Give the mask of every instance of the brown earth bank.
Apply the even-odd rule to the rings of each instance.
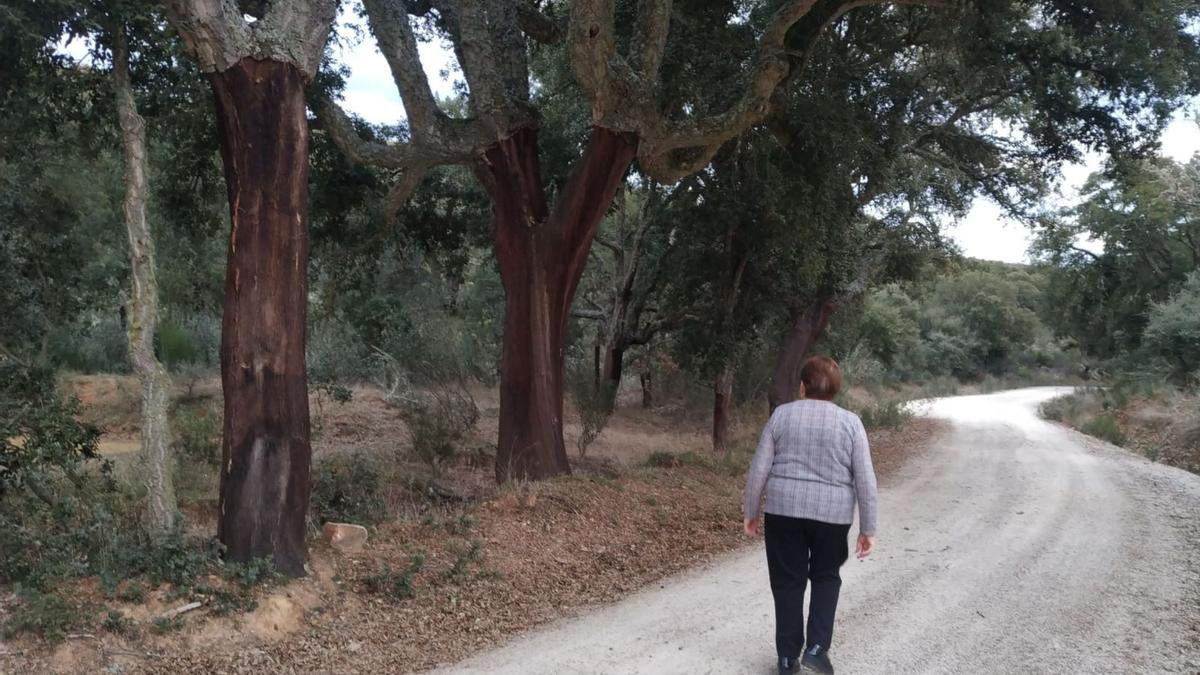
[[[740,499],[744,470],[764,413],[746,412],[735,436],[735,454],[724,460],[704,450],[708,435],[694,423],[636,408],[621,408],[586,458],[573,458],[574,475],[538,483],[495,486],[490,465],[472,454],[432,475],[414,464],[398,464],[390,475],[389,518],[373,529],[365,549],[352,555],[335,552],[314,533],[307,578],[256,592],[257,608],[247,613],[222,615],[211,597],[166,633],[156,630],[151,619],[188,601],[172,598],[169,586],[151,590],[146,600],[131,604],[103,597],[94,579],[80,584],[71,597],[94,626],[52,648],[27,637],[0,643],[0,673],[15,672],[412,672],[455,661],[530,628],[616,598],[747,543],[740,530]],[[321,402],[315,446],[318,457],[361,448],[383,458],[403,455],[403,425],[374,388],[360,386],[349,404]],[[926,448],[943,428],[935,421],[916,417],[900,428],[872,431],[873,454],[882,484],[907,459]],[[126,407],[110,400],[121,393],[120,380],[86,379],[80,395],[106,431],[106,442],[137,436]],[[495,432],[496,401],[491,391],[474,392],[481,409],[480,442]],[[130,627],[118,634],[98,629],[108,609],[118,609],[130,619]],[[211,509],[195,506],[187,511],[198,528],[211,526]],[[214,395],[210,384],[192,388],[192,398]],[[567,420],[568,447],[578,432],[578,422]]]

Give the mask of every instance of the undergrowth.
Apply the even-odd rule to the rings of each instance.
[[[126,602],[143,602],[148,588],[166,587],[174,599],[198,594],[198,580],[215,576],[229,581],[227,585],[248,594],[250,587],[273,579],[260,562],[243,565],[222,564],[219,545],[212,538],[189,536],[181,517],[175,530],[153,537],[145,527],[143,497],[139,488],[115,480],[112,463],[97,454],[98,430],[80,420],[79,402],[61,395],[48,368],[0,357],[0,583],[13,589],[15,599],[0,630],[7,636],[29,632],[50,641],[61,640],[71,629],[95,622],[98,608],[87,605],[74,590],[86,580],[95,580],[106,597]],[[102,628],[115,629],[120,622],[110,614]]]

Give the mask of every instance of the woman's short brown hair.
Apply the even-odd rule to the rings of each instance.
[[[823,400],[832,400],[837,396],[841,388],[843,380],[840,368],[834,360],[826,356],[813,356],[804,363],[801,370],[801,381],[804,387],[804,397]]]

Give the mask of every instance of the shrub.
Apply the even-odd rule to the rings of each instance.
[[[894,428],[902,426],[912,419],[913,413],[906,401],[896,400],[887,400],[870,403],[862,403],[848,396],[843,396],[841,399],[843,406],[859,415],[866,429]]]
[[[345,320],[336,316],[314,320],[310,325],[307,347],[307,359],[310,381],[320,383],[341,383],[361,381],[368,378],[371,368],[371,356],[370,351],[359,332]]]
[[[106,631],[111,633],[120,634],[127,633],[131,626],[131,621],[119,610],[113,609],[109,609],[101,626]]]
[[[127,336],[118,316],[87,314],[72,324],[57,329],[49,341],[49,357],[55,364],[67,369],[83,373],[129,373],[128,347]]]
[[[665,451],[653,451],[647,458],[645,462],[647,466],[658,468],[675,468],[681,466],[681,462],[679,458],[676,454]]]
[[[45,592],[34,589],[22,588],[17,593],[18,602],[11,612],[3,627],[4,637],[11,637],[21,633],[35,634],[52,643],[63,640],[71,628],[77,624],[79,617],[77,609],[65,598],[54,592]]]
[[[387,503],[383,496],[383,473],[377,460],[361,450],[349,455],[341,455],[319,459],[314,465],[311,504],[314,523],[320,524],[326,522],[347,522],[368,525],[376,524],[387,516]]]
[[[455,561],[445,574],[446,578],[451,581],[461,581],[467,577],[470,564],[482,561],[484,554],[482,540],[473,540],[466,548],[453,547],[451,549],[456,555]]]
[[[183,327],[171,321],[161,321],[158,326],[158,347],[159,356],[168,369],[175,371],[185,364],[195,363],[200,356],[200,351],[194,341],[190,332]]]
[[[1184,384],[1200,367],[1200,271],[1193,271],[1178,292],[1165,302],[1154,305],[1150,310],[1144,336],[1146,345],[1155,353],[1169,362],[1172,368],[1172,377],[1179,383]]]
[[[219,465],[221,457],[221,425],[219,413],[207,408],[196,406],[179,406],[173,420],[178,456],[199,463],[214,466]]]
[[[608,422],[615,404],[616,386],[609,381],[597,382],[594,374],[582,360],[572,359],[566,370],[566,384],[573,403],[580,417],[581,429],[576,444],[580,456],[584,457],[588,448],[599,438]]]
[[[1121,428],[1114,412],[1106,411],[1084,423],[1080,428],[1082,432],[1109,442],[1115,445],[1122,446],[1127,443],[1127,439]]]
[[[152,624],[152,628],[155,633],[164,634],[178,630],[182,628],[184,624],[184,618],[181,616],[169,617],[160,616],[153,619]]]
[[[402,571],[393,571],[389,565],[385,564],[379,572],[363,578],[364,589],[369,593],[386,595],[395,600],[400,600],[410,598],[415,594],[414,581],[415,576],[424,566],[424,555],[419,553],[411,556],[408,567]]]
[[[431,383],[423,388],[417,388],[406,370],[401,367],[398,360],[382,350],[376,350],[382,369],[381,385],[385,393],[384,399],[398,409],[409,431],[413,454],[421,461],[436,470],[455,459],[460,444],[474,428],[480,416],[479,408],[461,376],[453,373],[425,372]]]

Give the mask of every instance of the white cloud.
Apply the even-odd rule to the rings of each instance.
[[[375,124],[395,124],[406,118],[403,106],[386,60],[380,51],[364,20],[358,16],[358,9],[344,4],[337,20],[339,34],[348,34],[347,27],[358,28],[363,37],[357,44],[342,46],[335,50],[335,57],[350,68],[344,92],[343,103],[348,110]],[[451,97],[456,83],[463,82],[455,59],[449,45],[437,41],[418,44],[418,48],[424,68],[434,94],[443,97]]]
[[[1010,262],[1029,262],[1027,251],[1030,233],[1024,226],[1006,217],[996,204],[985,198],[976,200],[971,210],[961,221],[946,230],[969,257]],[[1178,111],[1162,135],[1161,154],[1177,161],[1188,161],[1200,148],[1200,126],[1192,115],[1194,111]],[[1062,169],[1057,198],[1051,204],[1064,205],[1074,203],[1087,177],[1102,166],[1104,157],[1097,153],[1088,153],[1083,162],[1066,165]],[[1095,249],[1096,243],[1080,242],[1086,247]],[[1189,107],[1194,108],[1200,104],[1198,99]]]

